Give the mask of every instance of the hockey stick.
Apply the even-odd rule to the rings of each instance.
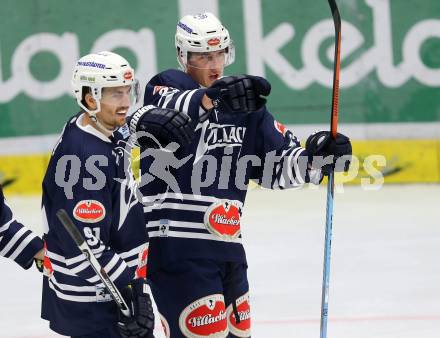
[[[64,209],[59,209],[56,214],[58,218],[63,225],[66,230],[72,238],[78,247],[83,253],[100,279],[123,314],[128,317],[130,316],[130,312],[129,308],[116,286],[109,277],[105,270],[101,266],[89,247],[85,241],[82,235],[73,223],[71,219],[67,213]]]
[[[327,192],[326,224],[325,235],[324,261],[321,308],[320,338],[327,338],[328,305],[329,291],[330,267],[332,231],[333,208],[334,192],[334,172],[332,171],[328,177]],[[339,84],[340,62],[341,30],[341,20],[339,11],[335,0],[328,0],[333,18],[335,30],[335,43],[334,66],[332,100],[331,121],[330,130],[333,138],[336,138],[337,132],[339,101]]]

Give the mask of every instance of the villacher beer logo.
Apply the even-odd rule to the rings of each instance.
[[[236,322],[235,313],[234,315],[232,304],[228,306],[227,313],[227,319],[229,328],[231,333],[238,337],[246,338],[251,336],[251,319],[249,299],[249,293],[247,293],[236,300],[237,304],[237,308],[238,316],[240,320],[240,324]]]
[[[105,208],[102,203],[96,200],[82,200],[76,204],[73,210],[73,214],[74,218],[82,222],[89,223],[95,223],[100,221],[104,218],[106,213]]]
[[[195,301],[185,308],[182,312],[179,319],[179,327],[184,336],[188,338],[204,338],[208,337],[213,338],[222,338],[226,337],[229,331],[226,319],[226,312],[223,294],[215,294],[213,295],[207,296]]]
[[[221,200],[220,202],[214,203],[209,207],[205,214],[204,220],[205,224],[210,232],[220,237],[225,240],[231,240],[235,239],[239,236],[241,232],[240,225],[240,221],[242,212],[242,208],[235,203],[231,201],[227,200]]]

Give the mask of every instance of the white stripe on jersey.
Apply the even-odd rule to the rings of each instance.
[[[298,185],[301,185],[305,183],[304,179],[301,175],[301,174],[298,163],[298,159],[301,154],[306,150],[302,148],[297,148],[301,150],[297,152],[292,152],[292,155],[295,154],[292,163],[293,161],[293,167],[296,174],[294,179],[293,176],[289,176],[292,182],[298,183]],[[291,160],[291,156],[289,156],[289,160]],[[291,170],[290,173],[292,173]]]
[[[140,261],[136,258],[137,259],[134,259],[130,261],[128,261],[126,262],[128,267],[133,267],[138,265],[138,261]]]
[[[151,203],[159,200],[170,199],[175,199],[192,201],[207,202],[213,203],[214,202],[219,202],[223,199],[217,197],[201,195],[190,194],[186,194],[166,192],[161,194],[145,196],[144,195],[142,201],[145,203]],[[243,205],[242,201],[226,199],[239,206]]]
[[[0,256],[5,256],[8,251],[13,247],[25,232],[30,231],[23,227],[18,231],[15,234],[4,248],[1,252],[0,250]]]
[[[182,109],[182,113],[183,112],[187,113],[188,111],[189,106],[191,99],[194,94],[198,89],[195,89],[193,90],[189,93],[185,99],[184,104]]]
[[[167,108],[167,107],[169,103],[172,99],[175,93],[171,93],[167,95],[166,96],[164,102],[162,105],[163,108]]]
[[[51,260],[51,265],[54,271],[67,275],[72,276],[78,277],[70,269],[60,266],[56,264],[52,261]]]
[[[162,107],[162,103],[165,99],[165,95],[161,95],[161,97],[159,98],[157,106],[160,107]]]
[[[185,222],[170,220],[166,220],[167,222],[166,224],[173,227],[187,228],[196,229],[200,229],[207,230],[206,226],[202,223],[192,222]],[[149,221],[147,225],[148,228],[159,226],[161,225],[160,220],[156,220],[158,221]]]
[[[241,243],[241,238],[237,238],[233,240],[224,240],[212,234],[195,233],[189,232],[172,231],[168,231],[166,236],[164,236],[162,232],[160,230],[156,231],[152,231],[148,233],[150,238],[159,237],[168,237],[183,238],[198,239],[211,240],[223,242]]]
[[[117,269],[113,274],[109,275],[109,278],[114,282],[123,272],[128,267],[124,260],[120,260],[119,261],[118,256],[115,255],[114,257],[116,257],[120,263],[119,267]],[[95,275],[95,276],[88,279],[85,279],[88,281],[93,284],[96,284],[101,281],[101,280],[98,275]],[[107,272],[108,275],[110,270],[107,270],[107,267],[110,263],[105,267],[105,271]],[[104,285],[101,283],[97,285]],[[112,268],[114,267],[113,265]]]
[[[298,161],[298,158],[305,149],[299,147],[292,150],[292,148],[283,151],[281,155],[284,158],[282,162],[284,166],[278,165],[276,174],[280,175],[279,180],[279,187],[285,187],[286,185],[285,178],[283,174],[285,171],[288,176],[290,181],[289,185],[293,187],[301,185],[305,183],[303,178],[301,175],[297,161]],[[285,157],[288,152],[290,152],[286,159]],[[284,167],[287,166],[287,168]]]
[[[8,230],[8,229],[10,225],[14,220],[15,219],[12,219],[0,227],[0,233],[5,231]]]
[[[144,212],[146,213],[158,208],[163,209],[175,209],[184,210],[195,211],[206,212],[206,210],[210,207],[208,206],[204,206],[191,204],[171,203],[158,203],[156,204],[148,207],[144,207]]]
[[[70,270],[73,274],[77,275],[80,272],[84,270],[89,267],[90,267],[90,263],[87,261],[84,262],[74,268],[71,268]]]
[[[94,276],[85,280],[89,281],[88,282],[92,284],[96,284],[101,281],[99,277],[97,276],[99,275],[96,275]]]
[[[120,260],[120,258],[116,255],[113,256],[113,257],[104,268],[105,271],[108,272],[112,270]]]
[[[51,260],[55,260],[68,266],[71,265],[81,262],[86,261],[86,256],[83,254],[81,254],[75,257],[67,259],[65,257],[55,253],[48,250],[46,252],[46,256],[50,258]]]
[[[181,111],[180,108],[180,106],[182,99],[191,91],[187,90],[180,94],[180,95],[176,101],[174,108],[176,110]]]
[[[60,289],[64,291],[79,292],[89,292],[96,293],[96,286],[77,286],[65,284],[63,284],[57,281],[54,275],[53,274],[50,278],[50,281],[56,286]]]
[[[116,279],[123,273],[126,268],[128,268],[127,263],[126,265],[125,261],[121,261],[121,263],[119,267],[113,274],[109,275],[110,278],[114,283]]]
[[[37,237],[35,234],[31,233],[29,234],[28,234],[24,240],[22,240],[20,244],[9,257],[10,259],[14,260],[21,254],[24,249],[31,241]]]
[[[67,295],[57,290],[51,281],[51,279],[49,279],[49,286],[56,294],[58,298],[70,301],[79,302],[88,302],[88,303],[97,301],[97,299],[96,295],[94,296],[79,296]],[[105,301],[107,300],[102,300]]]
[[[125,259],[129,257],[134,255],[138,256],[141,251],[147,244],[148,243],[145,243],[127,252],[118,253],[120,254],[118,255],[123,259]]]

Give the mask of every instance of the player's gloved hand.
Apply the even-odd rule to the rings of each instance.
[[[43,273],[44,269],[44,249],[40,249],[35,255],[33,260],[34,260],[36,267],[39,271]],[[41,239],[41,244],[42,248],[44,246],[44,242]]]
[[[271,85],[267,80],[259,76],[245,75],[240,75],[236,76],[232,76],[224,77],[215,81],[206,91],[206,95],[213,100],[214,107],[222,103],[223,103],[229,111],[240,113],[245,113],[260,110],[265,104],[267,99],[263,97],[269,95],[271,90]]]
[[[131,316],[127,317],[121,312],[119,310],[119,315],[118,326],[119,332],[123,338],[154,338],[153,332],[155,319],[150,295],[146,291],[145,286],[148,286],[146,279],[135,279],[125,288],[121,292],[131,312]]]
[[[139,136],[137,140],[140,146],[157,148],[165,146],[172,142],[175,142],[182,146],[186,146],[192,141],[194,134],[195,124],[186,113],[177,111],[172,109],[156,107],[152,105],[148,105],[140,108],[133,114],[127,118],[127,122],[131,135],[139,131]]]
[[[44,272],[44,262],[45,261],[34,258],[35,265],[38,271],[42,273]]]
[[[309,159],[309,164],[314,168],[321,168],[323,174],[328,175],[333,171],[337,172],[348,171],[351,162],[352,150],[351,140],[343,134],[337,133],[336,139],[334,140],[329,131],[318,131],[309,136],[305,146]]]

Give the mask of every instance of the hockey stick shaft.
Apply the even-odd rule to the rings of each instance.
[[[78,247],[83,253],[100,279],[123,314],[128,317],[130,316],[130,310],[122,296],[116,286],[110,278],[104,269],[100,264],[89,247],[87,243],[84,238],[67,213],[64,209],[59,209],[56,214],[58,218],[63,225],[66,230],[72,238]]]
[[[334,172],[332,171],[328,177],[327,192],[326,217],[325,236],[324,258],[322,290],[321,313],[320,338],[327,338],[328,307],[329,291],[331,252],[332,230],[333,212],[334,190]],[[328,0],[333,18],[335,30],[335,42],[334,65],[332,99],[332,104],[330,128],[332,137],[336,139],[337,131],[339,104],[339,85],[340,63],[341,29],[341,20],[338,8],[335,0]]]

